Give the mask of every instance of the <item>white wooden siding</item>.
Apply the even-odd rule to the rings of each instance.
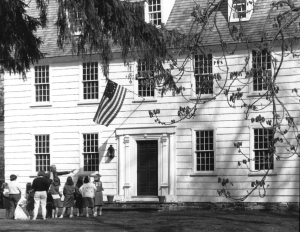
[[[153,118],[149,118],[148,110],[155,109],[161,109],[160,119],[167,121],[176,119],[179,105],[185,105],[184,99],[180,96],[169,94],[163,97],[157,96],[157,102],[133,103],[134,98],[132,92],[127,92],[126,98],[119,114],[109,127],[97,125],[92,121],[98,106],[97,104],[85,105],[78,105],[80,95],[79,90],[80,80],[79,65],[82,59],[74,57],[60,57],[43,60],[42,64],[51,63],[51,88],[50,97],[52,106],[48,107],[31,107],[31,98],[33,93],[31,89],[32,73],[28,75],[27,81],[23,81],[18,75],[5,75],[5,138],[6,180],[12,173],[19,174],[18,179],[24,189],[32,174],[31,170],[32,148],[31,134],[39,133],[52,134],[52,148],[51,155],[52,163],[56,164],[59,171],[79,169],[80,152],[80,134],[83,130],[87,133],[98,131],[100,136],[99,152],[100,156],[100,168],[104,189],[104,194],[117,194],[118,167],[117,160],[119,155],[114,130],[120,127],[146,127],[157,126]],[[234,186],[229,187],[234,195],[243,196],[251,186],[251,182],[261,178],[257,176],[249,176],[249,171],[243,166],[238,166],[237,161],[244,159],[232,144],[237,141],[243,142],[242,150],[246,155],[250,155],[250,121],[245,119],[244,110],[239,107],[241,103],[237,102],[237,108],[228,108],[226,97],[222,93],[216,100],[199,106],[194,119],[186,120],[176,124],[176,184],[177,201],[189,201],[216,202],[227,201],[218,195],[216,190],[222,188],[217,181],[218,176],[226,178],[233,182]],[[260,198],[256,192],[246,200],[254,202],[271,201],[276,202],[299,201],[299,161],[296,157],[289,161],[275,161],[277,176],[269,176],[266,181],[269,186],[266,198]],[[215,152],[217,176],[191,176],[193,168],[192,138],[191,129],[203,126],[216,128],[216,138],[217,148]],[[300,58],[286,57],[277,81],[280,88],[279,98],[295,118],[295,121],[299,121],[299,102],[291,92],[293,88],[300,88]],[[127,79],[129,72],[121,59],[116,59],[110,67],[110,78],[119,84],[133,91],[135,86]],[[229,56],[227,60],[230,72],[239,70],[244,64],[245,55],[244,51],[240,51],[235,55]],[[187,89],[183,93],[187,98],[191,98],[191,72],[190,61],[185,68],[186,73],[179,83]],[[110,144],[116,149],[116,157],[111,160],[106,157],[106,151]],[[248,86],[242,90],[247,103],[254,101],[255,97],[247,98],[249,91]],[[270,117],[271,106],[258,114]],[[215,66],[214,70],[220,73],[223,79],[220,84],[224,84],[225,73]],[[102,76],[100,84],[101,97],[106,83]],[[244,75],[238,79],[245,84],[249,81]],[[237,82],[231,88],[235,90],[243,85]],[[66,179],[67,175],[61,178],[62,187]],[[257,113],[251,113],[249,118],[257,116]],[[286,153],[283,148],[278,148],[282,153]],[[216,86],[213,91],[221,91]],[[224,61],[220,68],[225,68]],[[218,52],[216,56],[222,56]],[[192,106],[192,102],[187,105]]]

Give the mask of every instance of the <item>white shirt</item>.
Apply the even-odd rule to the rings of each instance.
[[[88,197],[93,198],[95,197],[95,193],[97,189],[95,185],[92,183],[86,183],[82,185],[79,190],[81,193],[83,198],[84,197]]]
[[[17,194],[21,193],[21,189],[20,184],[16,181],[15,180],[8,183],[9,194]]]

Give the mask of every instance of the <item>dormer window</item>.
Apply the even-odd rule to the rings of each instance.
[[[232,6],[233,9],[232,10],[234,11],[233,16],[234,19],[239,18],[246,18],[247,13],[247,9],[246,4],[247,4],[247,0],[234,0]]]
[[[253,6],[256,1],[257,0],[228,0],[228,18],[229,22],[233,22],[246,21],[250,20],[253,10]]]
[[[79,11],[75,9],[71,11],[70,10],[69,17],[69,26],[74,33],[75,35],[79,35],[82,31],[82,12]]]
[[[162,20],[161,5],[161,0],[149,0],[148,8],[149,14],[149,22],[153,24],[158,26],[161,25]]]
[[[173,7],[175,3],[175,0],[148,0],[144,2],[144,9],[145,21],[154,25],[158,27],[162,24],[166,24]]]

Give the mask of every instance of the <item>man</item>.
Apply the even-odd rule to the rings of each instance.
[[[42,214],[44,221],[46,218],[46,208],[47,192],[49,188],[49,182],[45,177],[44,179],[45,173],[43,170],[38,172],[38,177],[33,180],[32,187],[35,193],[34,194],[34,212],[33,219],[31,220],[36,220],[39,208],[40,204],[42,209]]]
[[[69,174],[74,172],[75,170],[75,169],[70,171],[58,172],[57,173],[56,167],[53,163],[50,167],[50,173],[49,171],[50,177],[48,178],[54,182],[54,186],[60,186],[60,180],[58,176],[61,175]]]

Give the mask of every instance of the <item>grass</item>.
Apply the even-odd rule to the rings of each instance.
[[[0,231],[64,231],[117,231],[140,231],[173,232],[178,231],[182,232],[189,231],[223,231],[238,232],[242,231],[285,232],[299,231],[299,212],[273,212],[251,211],[192,211],[148,212],[126,211],[117,212],[111,211],[104,211],[102,216],[96,218],[92,217],[86,218],[87,217],[41,220],[41,217],[35,221],[29,220],[25,221],[4,219],[4,210],[0,209]]]

